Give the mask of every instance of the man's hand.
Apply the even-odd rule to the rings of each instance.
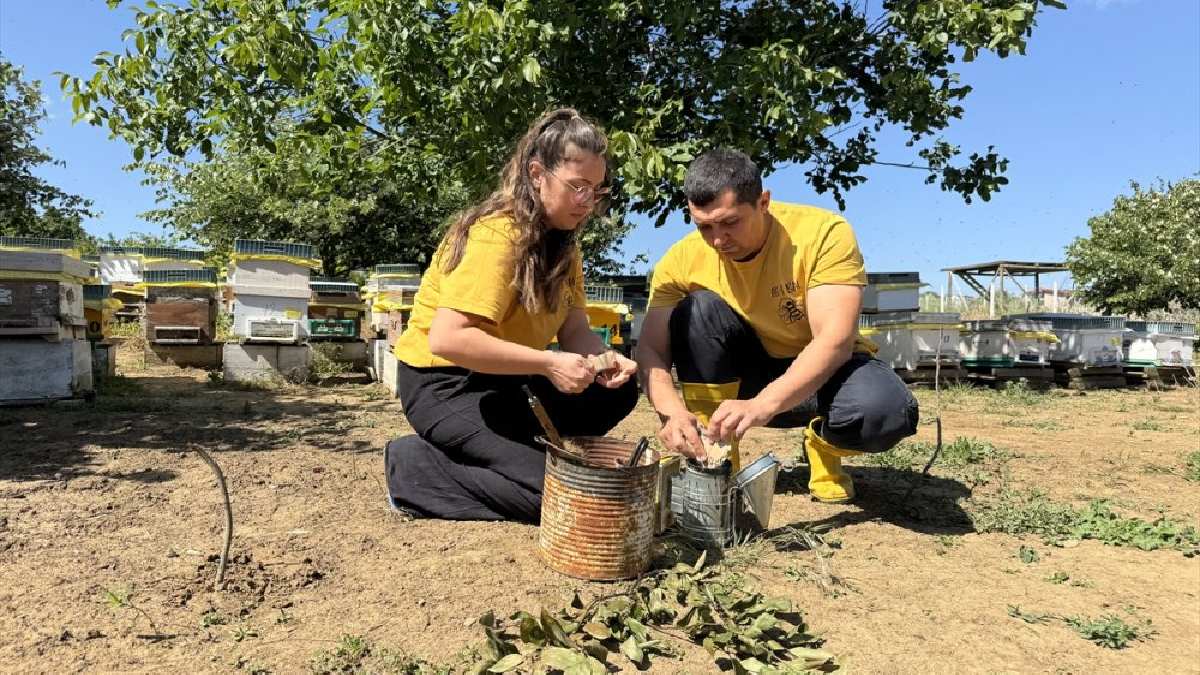
[[[699,423],[695,415],[688,412],[681,413],[665,418],[662,427],[658,433],[658,437],[666,448],[684,456],[703,461],[706,455],[699,433]]]
[[[757,398],[746,400],[727,400],[721,403],[717,410],[711,417],[707,433],[710,439],[727,442],[733,439],[740,439],[750,428],[765,425],[776,415],[775,410]]]
[[[604,366],[608,364],[608,368],[598,368],[597,382],[606,388],[615,389],[620,387],[630,380],[636,374],[638,366],[636,362],[625,357],[616,351],[611,350],[600,356]]]

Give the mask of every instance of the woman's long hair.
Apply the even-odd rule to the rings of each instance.
[[[517,230],[514,261],[516,271],[513,283],[517,291],[517,299],[529,313],[556,312],[563,297],[563,289],[572,272],[577,229],[573,231],[558,230],[546,223],[538,190],[530,178],[529,165],[535,159],[551,172],[569,158],[573,148],[605,157],[608,145],[607,138],[599,126],[584,118],[573,108],[561,108],[547,113],[536,120],[520,140],[502,172],[500,187],[481,202],[457,215],[450,226],[443,242],[443,270],[447,273],[455,269],[463,258],[470,229],[478,221],[490,215],[504,215],[512,218]]]

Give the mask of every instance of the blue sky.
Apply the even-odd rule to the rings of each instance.
[[[848,194],[846,212],[872,271],[917,271],[936,288],[942,283],[941,267],[1000,259],[1054,261],[1073,238],[1087,233],[1086,219],[1108,209],[1115,195],[1129,191],[1128,181],[1175,180],[1200,173],[1200,3],[1196,0],[1067,0],[1070,10],[1044,12],[1025,57],[985,58],[962,68],[963,81],[975,88],[965,103],[966,115],[946,136],[968,152],[994,145],[1010,160],[1009,185],[990,202],[967,205],[958,197],[924,184],[922,172],[886,167],[867,169],[868,182]],[[120,32],[130,24],[129,9],[110,11],[103,0],[0,0],[0,53],[26,70],[26,79],[42,79],[51,118],[44,123],[40,144],[68,164],[65,168],[46,167],[41,174],[64,189],[92,198],[103,215],[85,225],[95,235],[159,230],[137,216],[154,205],[153,190],[120,168],[131,159],[129,148],[97,128],[71,124],[70,108],[57,88],[56,70],[85,75],[96,52],[120,48]],[[640,225],[623,247],[628,254],[645,253],[654,261],[689,228],[677,215],[662,228]],[[830,195],[816,195],[804,182],[803,167],[784,166],[765,181],[775,198],[837,208]],[[882,144],[881,160],[911,161],[894,134]]]

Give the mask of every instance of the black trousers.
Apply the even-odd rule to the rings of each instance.
[[[561,394],[545,377],[485,375],[459,368],[413,368],[400,362],[399,393],[407,419],[417,433],[388,442],[385,460],[390,495],[395,504],[422,516],[458,520],[519,520],[533,523],[539,521],[546,452],[533,440],[544,433],[529,407],[521,386],[527,384],[538,397],[561,436],[604,435],[634,409],[638,396],[637,384],[632,380],[616,390],[594,384],[578,395]]]
[[[918,403],[901,379],[885,364],[869,355],[855,353],[849,361],[839,368],[811,399],[773,419],[767,426],[782,428],[805,426],[816,416],[823,418],[817,431],[823,439],[840,448],[865,452],[882,452],[894,447],[900,440],[916,433],[919,417]],[[691,293],[675,307],[670,318],[671,352],[680,381],[715,384],[740,381],[738,399],[750,399],[785,372],[794,360],[770,357],[751,325],[714,292],[703,290]]]

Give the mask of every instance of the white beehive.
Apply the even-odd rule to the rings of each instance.
[[[109,285],[118,284],[136,284],[142,281],[144,269],[142,256],[138,247],[100,246],[99,270],[102,283]]]
[[[1123,343],[1125,364],[1133,366],[1188,367],[1193,366],[1193,355],[1196,338],[1196,325],[1191,323],[1167,322],[1127,321]]]
[[[959,349],[962,365],[966,367],[992,367],[1003,368],[1027,366],[1043,366],[1048,363],[1050,347],[1057,339],[1049,322],[1011,319],[967,321],[959,336]]]
[[[36,339],[0,339],[0,401],[48,401],[85,395],[93,392],[92,351],[91,343],[84,339],[65,339],[55,342]]]
[[[271,296],[237,294],[233,299],[233,334],[249,341],[296,342],[302,340],[306,335],[308,297],[294,298]]]
[[[860,316],[860,333],[880,347],[876,357],[898,370],[913,370],[926,367],[936,367],[939,363],[944,367],[955,367],[959,365],[959,313],[894,312],[882,314],[864,314]]]
[[[228,283],[232,286],[234,295],[247,294],[283,297],[293,297],[294,293],[310,294],[309,284],[311,269],[318,264],[315,248],[310,245],[285,242],[239,239],[234,242],[233,258],[228,271]]]
[[[868,273],[868,284],[864,289],[862,312],[868,314],[890,312],[915,312],[920,310],[919,295],[922,284],[918,272],[893,272],[889,273]]]
[[[1049,361],[1066,364],[1074,364],[1090,367],[1106,367],[1121,366],[1123,358],[1122,345],[1125,317],[1117,317],[1077,314],[1035,313],[1010,315],[1003,318],[1010,319],[1023,319],[1049,322],[1059,342],[1050,346]]]

